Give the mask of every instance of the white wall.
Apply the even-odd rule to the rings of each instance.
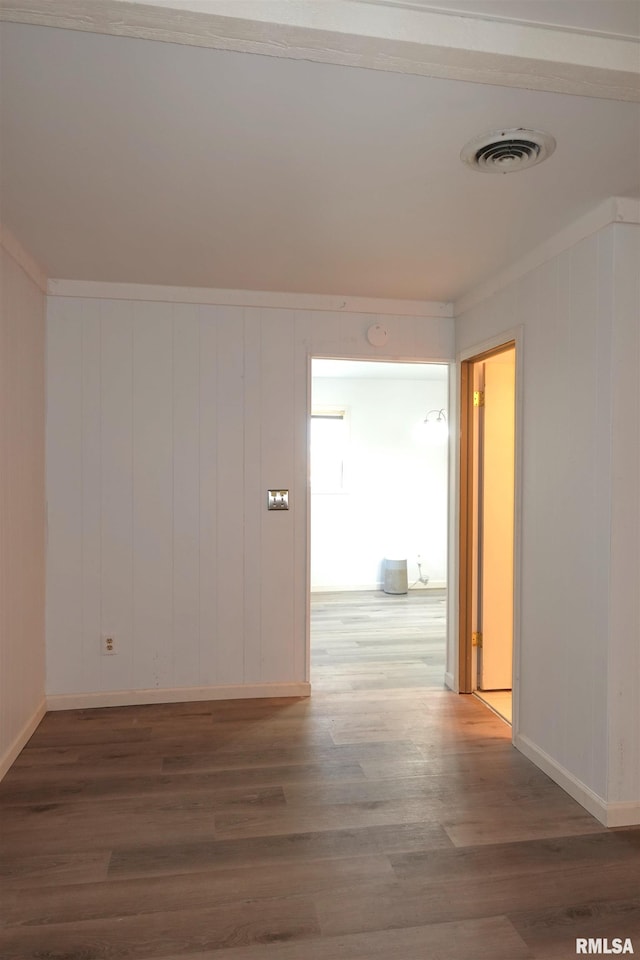
[[[521,484],[519,724],[515,742],[605,820],[624,815],[615,804],[640,801],[638,770],[638,585],[640,395],[638,391],[639,227],[612,224],[552,257],[493,296],[462,314],[456,322],[457,350],[463,353],[509,329],[522,324],[521,440],[522,444]]]
[[[640,822],[640,631],[640,436],[640,225],[620,224],[613,228],[612,268],[613,272],[612,403],[611,456],[612,468],[611,523],[611,554],[609,588],[608,706],[608,800],[620,806],[622,823],[626,820],[625,809],[629,806],[632,822]]]
[[[425,366],[422,379],[379,379],[314,376],[311,395],[315,406],[345,409],[349,436],[345,466],[345,491],[338,494],[311,491],[311,590],[345,590],[381,588],[384,556],[406,557],[410,584],[418,580],[417,555],[421,555],[422,570],[431,587],[446,585],[447,540],[447,442],[429,442],[429,433],[421,428],[429,410],[448,408],[448,389],[446,379],[429,377],[429,368]]]
[[[49,510],[47,620],[47,690],[51,707],[196,697],[265,695],[306,692],[307,518],[308,355],[385,359],[451,360],[453,353],[453,325],[451,320],[384,316],[390,339],[383,352],[369,345],[364,334],[377,317],[370,315],[51,296],[48,311],[47,483]],[[291,489],[290,512],[266,512],[268,487]],[[100,655],[100,637],[112,632],[120,652],[110,657]]]
[[[45,298],[40,289],[11,256],[0,246],[0,703],[0,778],[32,733],[44,710],[44,544],[45,522],[44,473],[44,332]]]

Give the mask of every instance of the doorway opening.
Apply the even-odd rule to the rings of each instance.
[[[460,589],[459,692],[472,693],[511,725],[513,714],[514,578],[515,456],[515,396],[516,350],[512,341],[495,349],[463,361],[461,371],[461,420]]]
[[[311,360],[310,449],[310,590],[311,678],[314,690],[348,690],[443,687],[446,646],[448,455],[448,364],[316,359]]]

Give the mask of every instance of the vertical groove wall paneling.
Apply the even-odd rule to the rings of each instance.
[[[83,545],[82,528],[83,507],[82,470],[82,340],[83,300],[60,300],[54,303],[49,325],[47,351],[48,398],[47,413],[47,488],[48,510],[47,585],[47,692],[80,691],[85,686],[81,668],[84,662],[82,616]]]
[[[246,683],[259,682],[262,678],[261,662],[262,656],[262,621],[260,601],[262,528],[262,516],[265,504],[266,492],[263,487],[261,470],[262,392],[262,367],[261,363],[262,329],[259,310],[246,310],[244,322],[245,369],[244,394],[246,415],[244,425],[244,483],[245,507],[243,537],[244,541],[244,612],[245,648],[244,679]]]
[[[243,309],[235,307],[218,307],[216,320],[218,329],[217,413],[217,561],[218,583],[217,638],[219,651],[216,680],[218,684],[242,684],[244,672],[244,595],[245,587],[243,555],[244,551],[243,530],[245,504],[244,481],[244,445],[243,426],[246,417],[244,375],[244,338]]]
[[[217,606],[219,593],[218,578],[218,543],[217,520],[218,485],[217,469],[218,393],[218,333],[216,319],[216,306],[200,306],[198,310],[199,324],[199,421],[200,425],[199,446],[199,586],[200,684],[210,687],[218,682]]]
[[[171,649],[173,617],[173,371],[173,306],[169,304],[153,304],[139,301],[134,308],[133,367],[133,476],[134,518],[133,531],[134,553],[134,637],[133,684],[135,688],[173,686]]]
[[[592,428],[598,453],[598,469],[595,473],[595,499],[602,507],[591,519],[596,539],[601,543],[609,543],[612,529],[612,511],[607,506],[613,486],[612,475],[612,427],[613,393],[619,379],[612,376],[613,367],[614,285],[614,224],[597,233],[598,253],[597,299],[593,305],[596,321],[596,355],[602,361],[598,364],[595,388],[596,398],[596,413]],[[601,609],[599,630],[603,641],[594,646],[595,663],[591,686],[586,695],[594,705],[600,702],[600,709],[591,709],[590,718],[594,790],[604,797],[610,789],[606,779],[610,777],[611,763],[608,771],[600,769],[599,758],[607,755],[609,730],[612,726],[610,705],[598,700],[601,678],[608,675],[609,641],[611,630],[608,620],[609,610],[614,615],[616,603],[612,601],[613,586],[611,579],[609,551],[603,551],[600,560],[603,573],[597,592],[608,597],[608,608]]]
[[[137,690],[167,690],[171,700],[194,689],[303,681],[306,677],[307,531],[307,355],[321,341],[328,355],[360,354],[373,316],[144,301],[50,298],[49,305],[50,372],[49,377],[49,489],[52,522],[48,645],[51,669],[48,693],[65,695],[121,692],[135,703]],[[411,318],[383,318],[391,331],[387,359],[397,358],[419,339],[420,359],[433,359],[441,348],[443,321],[426,320],[418,327]],[[292,507],[287,513],[266,511],[267,488],[282,485],[290,489]],[[114,636],[118,652],[114,657],[100,654],[103,636]]]
[[[581,480],[586,498],[592,503],[604,505],[607,499],[600,500],[603,473],[609,485],[607,458],[602,456],[602,442],[608,447],[608,432],[597,433],[599,411],[610,409],[608,355],[599,353],[598,327],[602,320],[597,311],[599,278],[603,265],[600,259],[598,235],[585,239],[568,251],[571,259],[564,274],[569,280],[570,302],[560,300],[560,310],[566,311],[569,321],[567,365],[573,384],[581,380],[589,389],[568,391],[565,400],[567,422],[565,455],[569,466],[587,462],[598,463],[598,468],[583,473]],[[586,524],[575,499],[565,505],[565,523],[569,518],[573,530],[572,547],[579,555],[579,588],[566,598],[572,609],[572,629],[565,634],[566,674],[573,685],[570,698],[564,698],[572,706],[566,717],[565,756],[574,766],[581,781],[591,783],[597,779],[593,737],[586,739],[581,732],[596,721],[598,728],[606,728],[606,699],[598,699],[593,678],[601,676],[601,644],[596,644],[585,651],[582,638],[592,629],[600,637],[607,635],[606,611],[599,606],[595,624],[589,621],[589,610],[583,601],[584,594],[595,597],[607,581],[609,561],[604,548],[608,543],[606,529],[596,520]],[[583,691],[591,677],[593,696],[585,697]],[[580,662],[587,655],[583,670],[572,670],[572,664]],[[599,792],[607,789],[602,781]],[[583,277],[591,278],[589,283],[584,283]]]
[[[199,459],[200,425],[199,350],[200,331],[198,305],[175,305],[173,323],[173,569],[172,673],[174,686],[198,686],[200,682],[200,558],[199,554],[200,532]]]
[[[100,622],[101,635],[92,644],[100,672],[100,690],[130,689],[134,685],[133,674],[134,652],[133,599],[134,582],[133,545],[134,506],[133,493],[133,303],[111,300],[98,302],[88,301],[89,307],[100,310],[101,332],[101,369],[100,373],[101,411],[100,439],[101,443],[101,487],[92,494],[100,497],[101,525],[100,543],[102,588]],[[113,635],[118,651],[117,656],[103,656],[97,653],[96,646],[105,635]]]
[[[621,318],[624,347],[620,356],[612,356],[612,316],[617,323],[616,289],[637,281],[637,270],[628,262],[614,285],[611,281],[613,250],[609,235],[634,227],[609,225],[540,265],[501,292],[461,315],[457,321],[458,350],[466,350],[520,323],[524,328],[522,519],[521,621],[519,740],[524,749],[547,765],[550,757],[559,778],[583,798],[605,804],[621,799],[611,794],[611,772],[616,762],[612,737],[617,736],[626,753],[637,761],[637,737],[631,724],[611,707],[607,673],[616,644],[623,663],[630,664],[628,638],[637,635],[635,613],[624,630],[616,627],[620,603],[614,603],[616,588],[628,593],[630,578],[637,576],[637,549],[628,552],[618,572],[614,568],[617,547],[628,526],[629,510],[637,495],[626,488],[618,499],[615,477],[636,472],[635,463],[627,472],[611,452],[611,426],[621,422],[611,398],[625,372],[625,356],[630,358],[635,383],[637,345],[630,333],[637,321],[637,306]],[[610,515],[611,503],[622,505],[624,523],[617,532]],[[637,426],[640,416],[635,408],[630,422]],[[622,442],[619,452],[622,458],[629,442]],[[625,702],[637,699],[626,691]],[[628,411],[628,390],[622,409]]]
[[[640,359],[640,225],[620,224],[614,227],[613,263],[614,267],[613,354],[614,364],[612,449],[613,465],[611,534],[611,628],[610,632],[608,705],[610,762],[609,767],[609,799],[620,804],[633,803],[640,809],[640,707],[638,701],[638,686],[640,682],[640,656],[638,638],[640,631],[640,595],[637,588],[640,577],[640,389],[638,378]]]
[[[43,707],[45,666],[44,632],[45,606],[45,498],[44,477],[45,411],[44,395],[45,299],[41,291],[9,254],[0,247],[0,777],[4,774],[33,729]]]
[[[261,563],[261,605],[263,629],[261,672],[264,681],[294,681],[295,657],[294,652],[295,642],[304,643],[304,638],[295,636],[293,593],[296,577],[294,561],[294,514],[299,510],[304,513],[306,504],[298,503],[298,491],[294,489],[294,442],[296,415],[294,408],[294,311],[262,310],[261,403],[262,426],[261,447],[261,472],[263,487]],[[290,511],[266,511],[267,489],[280,487],[290,489]]]
[[[294,512],[294,574],[295,578],[294,601],[294,634],[296,638],[294,649],[294,679],[310,681],[310,665],[308,661],[307,628],[309,610],[310,572],[308,568],[308,555],[310,530],[309,467],[309,434],[308,430],[310,393],[310,332],[307,312],[297,312],[294,317],[295,328],[294,359],[294,475],[293,484],[297,507]],[[304,643],[298,642],[304,637]]]
[[[95,689],[101,685],[96,650],[101,633],[100,607],[101,589],[101,506],[100,501],[101,477],[101,320],[99,312],[86,310],[82,303],[81,324],[81,351],[82,355],[81,378],[81,499],[78,504],[81,509],[81,547],[82,571],[80,603],[81,607],[81,641],[79,655],[79,685],[82,690]]]

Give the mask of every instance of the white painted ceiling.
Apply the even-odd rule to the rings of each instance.
[[[51,277],[77,279],[426,300],[454,300],[611,195],[640,196],[640,106],[636,103],[574,96],[48,28],[3,23],[0,65],[0,218]],[[506,176],[479,175],[461,164],[458,154],[467,140],[476,135],[509,126],[530,126],[554,134],[559,146],[544,165]],[[616,19],[614,32],[629,29]]]

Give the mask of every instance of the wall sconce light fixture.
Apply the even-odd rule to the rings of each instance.
[[[424,419],[424,424],[437,424],[446,425],[447,421],[446,413],[444,409],[437,410],[433,409],[427,413]]]
[[[438,442],[445,442],[448,436],[448,426],[446,413],[444,409],[435,410],[429,410],[423,421],[423,427],[425,438]]]

